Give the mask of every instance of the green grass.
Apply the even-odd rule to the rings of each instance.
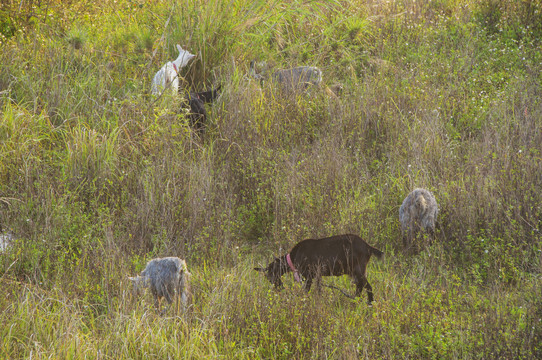
[[[0,358],[94,358],[363,359],[529,359],[542,357],[541,249],[542,185],[542,103],[541,2],[477,0],[388,1],[174,1],[91,1],[7,2],[0,7],[0,225],[16,235],[12,248],[0,256]],[[384,261],[372,260],[367,271],[377,301],[369,308],[366,297],[353,301],[328,288],[307,294],[287,276],[286,289],[279,293],[252,267],[264,264],[305,238],[345,233],[356,233],[386,253]],[[149,259],[159,256],[185,257],[193,277],[194,305],[187,313],[157,315],[150,294],[134,300],[126,277],[142,270]],[[149,93],[151,78],[163,63],[174,58],[177,43],[199,56],[181,72],[185,88],[204,90],[222,83],[222,96],[209,110],[209,126],[201,138],[191,129],[174,96],[154,102]],[[440,208],[436,241],[415,256],[402,252],[398,218],[399,205],[414,187],[426,187],[434,193]],[[286,68],[300,64],[321,67],[326,87],[340,82],[345,89],[338,100],[318,90],[309,95],[285,97],[271,85],[260,86],[246,77],[252,58]],[[355,288],[346,277],[324,280],[352,293]]]

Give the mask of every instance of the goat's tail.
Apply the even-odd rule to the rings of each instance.
[[[384,255],[384,253],[380,250],[376,248],[372,247],[370,247],[370,253],[375,256],[379,259],[381,259]]]

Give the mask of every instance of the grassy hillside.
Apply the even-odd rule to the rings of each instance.
[[[29,0],[0,3],[0,226],[15,235],[10,248],[0,256],[0,358],[359,359],[529,359],[542,358],[542,2],[538,0],[268,1]],[[355,232],[386,254],[382,261],[372,259],[367,272],[377,301],[369,308],[365,296],[355,302],[328,288],[307,294],[286,275],[286,289],[279,293],[252,267],[263,265],[304,238]],[[188,313],[157,315],[150,294],[134,300],[126,276],[140,272],[149,259],[160,256],[184,257],[193,275],[194,305]],[[202,137],[191,129],[176,97],[150,97],[151,78],[161,65],[177,56],[174,44],[180,44],[198,57],[181,72],[184,88],[201,91],[222,84],[222,95],[209,110],[209,121]],[[404,198],[417,186],[432,190],[440,207],[435,242],[422,244],[419,254],[403,252],[397,212]],[[308,65],[321,67],[326,87],[340,82],[344,89],[338,100],[321,91],[287,97],[268,83],[262,87],[248,76],[252,59],[284,67]],[[354,287],[347,277],[323,281],[353,293]]]

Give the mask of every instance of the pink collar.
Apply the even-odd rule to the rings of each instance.
[[[174,62],[172,62],[173,67],[176,73],[177,72],[178,74],[178,70]]]
[[[301,278],[299,273],[293,264],[289,252],[286,256],[286,258],[288,265],[290,268],[294,273],[294,277],[295,281],[300,282],[301,282]]]

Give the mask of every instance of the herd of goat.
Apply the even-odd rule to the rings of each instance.
[[[254,270],[264,273],[269,282],[279,289],[283,286],[281,277],[291,271],[294,275],[294,279],[299,282],[304,281],[304,288],[308,293],[314,280],[320,289],[322,276],[334,276],[349,275],[353,280],[356,286],[355,298],[360,296],[363,290],[367,292],[369,305],[374,301],[373,290],[367,279],[366,269],[372,254],[381,259],[384,253],[366,242],[359,235],[343,234],[320,239],[308,239],[298,242],[288,253],[274,259],[266,268],[255,267]],[[139,289],[146,287],[150,288],[155,300],[155,305],[159,310],[161,301],[164,297],[170,305],[175,297],[182,302],[183,307],[189,306],[191,297],[190,286],[190,275],[185,261],[177,257],[155,258],[148,262],[140,276],[128,278],[133,282],[135,295],[139,294]],[[399,211],[399,217],[404,247],[409,250],[418,245],[414,242],[427,235],[432,240],[435,234],[435,224],[438,212],[438,205],[432,193],[425,189],[415,189],[404,200]]]
[[[374,301],[373,290],[366,277],[366,268],[372,255],[381,258],[384,253],[366,242],[358,235],[344,234],[318,239],[307,239],[299,242],[287,253],[275,259],[264,268],[257,267],[253,269],[262,273],[276,289],[282,288],[282,276],[292,271],[295,281],[304,282],[304,288],[308,293],[314,281],[320,289],[322,276],[333,276],[350,275],[356,286],[355,297],[360,296],[363,290],[367,292],[369,305]],[[159,309],[163,298],[171,305],[175,298],[186,308],[191,302],[190,279],[191,275],[184,260],[177,257],[151,259],[139,276],[129,278],[133,284],[134,293],[138,294],[141,288],[149,288],[154,298],[155,306]],[[424,236],[433,239],[435,235],[435,225],[438,212],[438,205],[432,193],[425,189],[418,188],[411,192],[404,200],[399,210],[399,218],[404,248],[410,250],[420,245],[416,240]],[[322,80],[322,71],[316,67],[302,66],[289,69],[276,70],[270,73],[256,71],[257,64],[253,61],[250,66],[251,77],[262,82],[269,79],[287,91],[304,91],[313,86],[319,86]],[[179,91],[178,70],[186,65],[194,56],[177,44],[179,55],[177,59],[164,65],[154,76],[151,91],[153,95],[159,96],[170,86],[175,94]],[[197,131],[201,130],[206,120],[205,104],[214,100],[218,95],[219,88],[204,92],[191,92],[186,95],[189,111],[188,118]]]
[[[373,290],[367,279],[366,269],[372,254],[381,259],[384,253],[368,244],[359,236],[351,234],[343,234],[320,239],[309,239],[298,242],[288,253],[274,259],[266,268],[255,267],[254,269],[263,273],[270,282],[278,289],[282,288],[282,276],[292,271],[296,281],[303,282],[305,290],[310,291],[313,280],[320,289],[322,276],[333,276],[350,275],[356,286],[355,295],[350,298],[361,296],[363,289],[367,291],[369,305],[373,300]],[[142,288],[149,288],[154,298],[156,308],[160,310],[163,298],[170,306],[175,300],[186,309],[191,304],[190,275],[185,260],[175,257],[165,257],[150,260],[139,276],[129,278],[133,285],[133,293],[137,296]],[[399,217],[404,248],[410,250],[420,247],[419,239],[426,237],[432,240],[435,235],[435,225],[438,212],[438,205],[432,193],[425,189],[415,189],[404,200],[399,210]],[[269,73],[256,71],[257,64],[253,61],[250,67],[252,78],[262,82],[269,80],[277,84],[285,91],[304,91],[313,86],[319,86],[322,81],[322,71],[316,67],[302,66],[289,69],[275,70]],[[170,87],[176,94],[179,90],[178,71],[189,63],[195,56],[178,45],[179,55],[177,59],[164,65],[153,78],[151,93],[155,96],[160,96]],[[191,92],[186,95],[189,110],[188,117],[191,123],[197,130],[201,130],[206,120],[205,104],[213,101],[218,95],[220,86],[213,90],[201,92]],[[12,233],[3,231],[0,223],[0,251],[6,250],[12,239]],[[337,87],[332,92],[335,96],[341,88]],[[349,295],[340,289],[343,294]]]

